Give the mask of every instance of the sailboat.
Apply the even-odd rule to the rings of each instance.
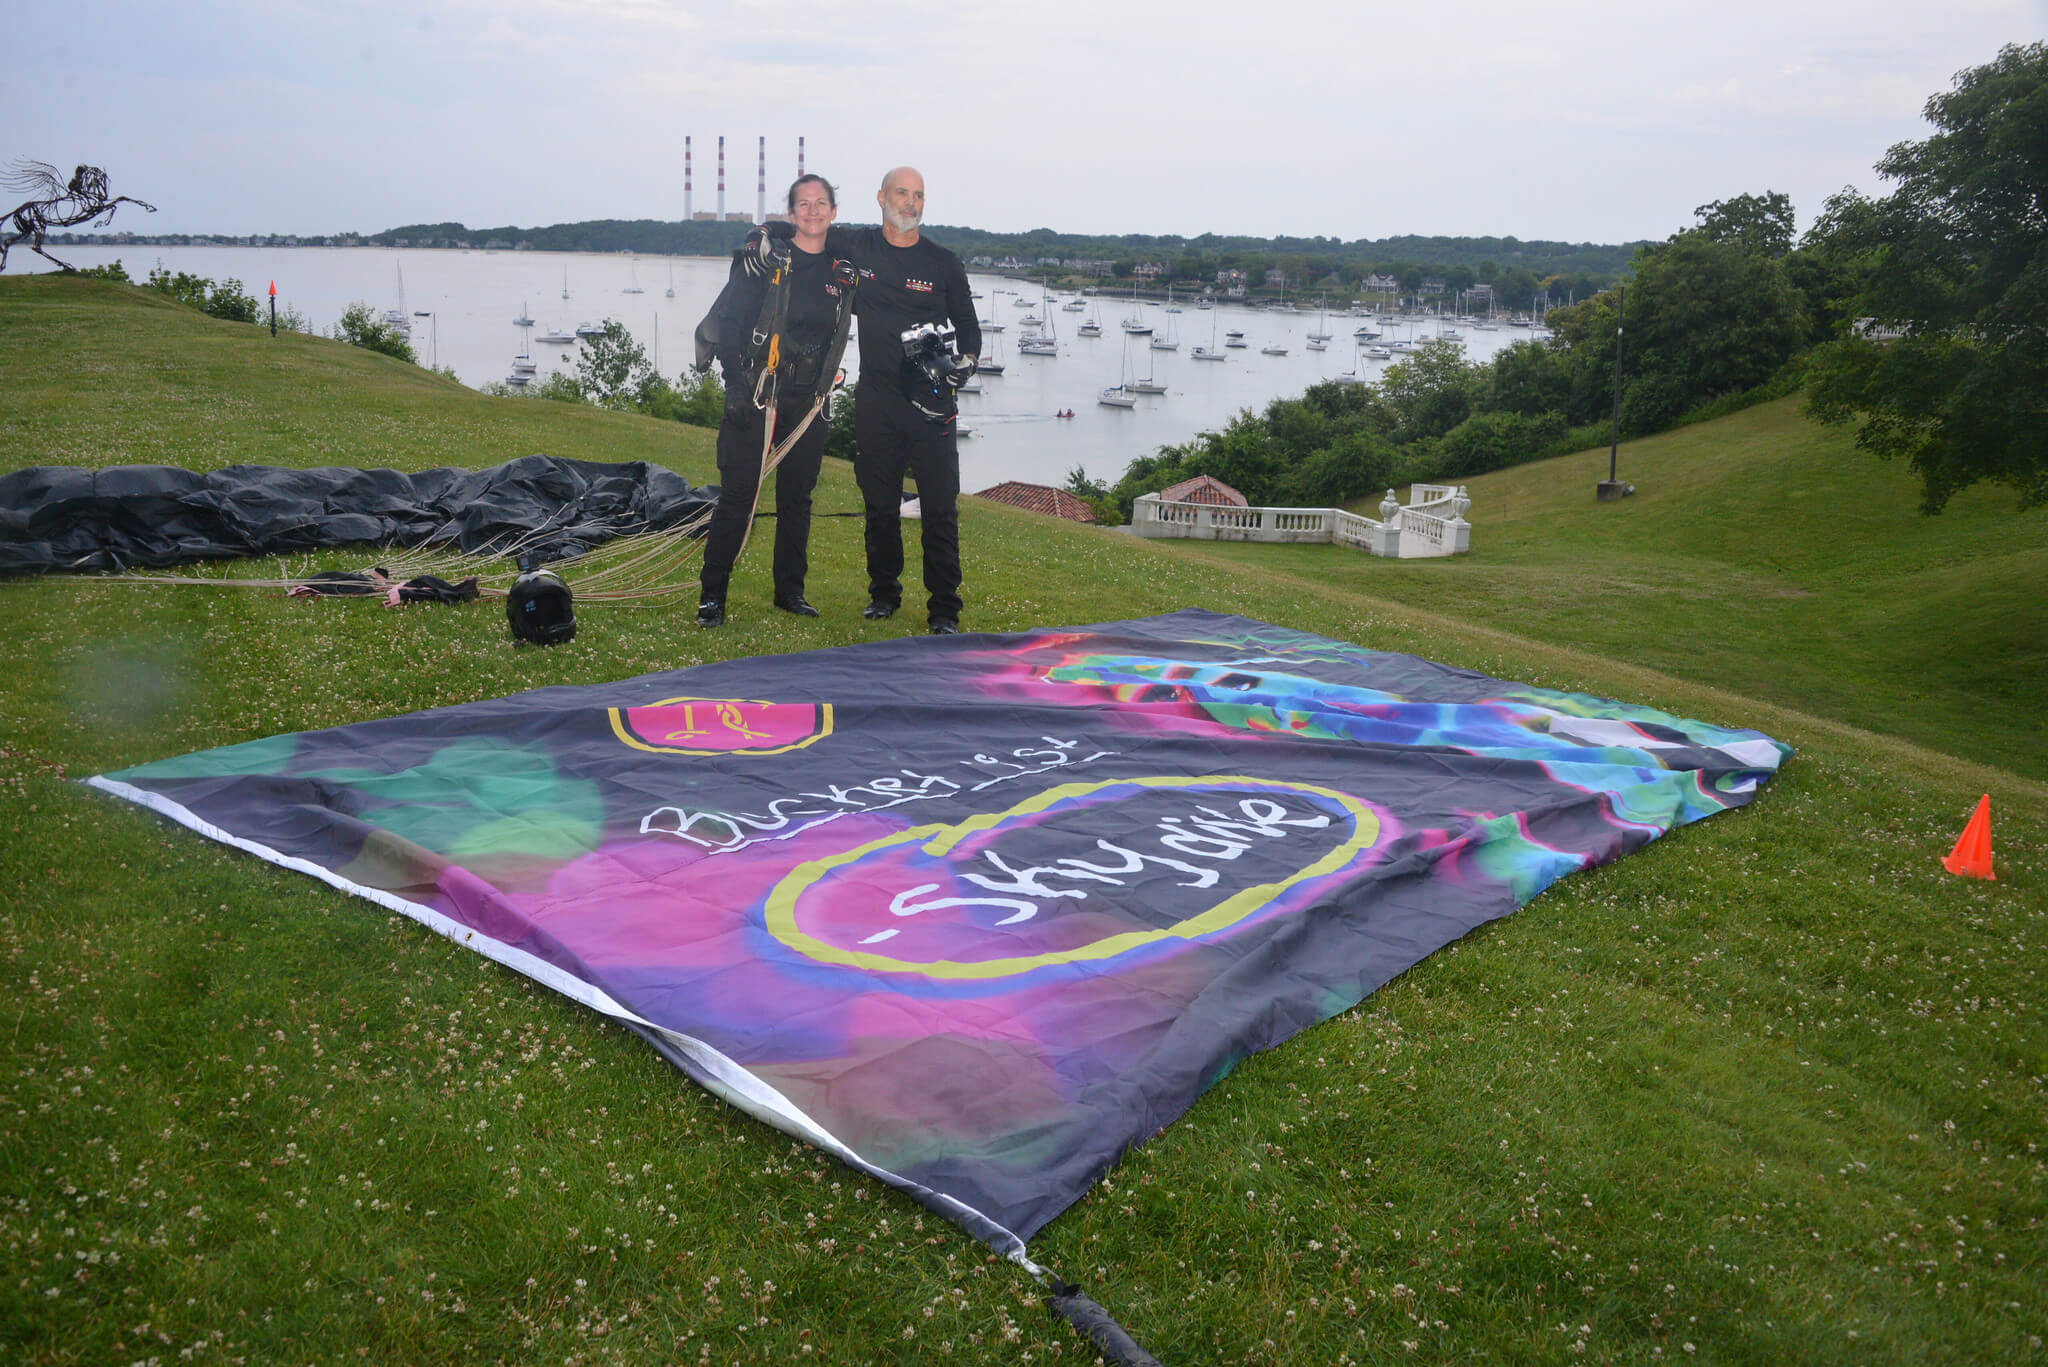
[[[675,291],[673,281],[673,264],[671,260],[668,266],[668,284],[665,293],[665,297],[670,298],[675,298]]]
[[[1216,345],[1216,316],[1212,310],[1212,335],[1211,342],[1207,347],[1197,346],[1191,350],[1191,358],[1198,361],[1222,361],[1226,359]]]
[[[1169,282],[1169,293],[1164,312],[1168,314],[1178,314],[1183,310],[1174,303],[1172,282]]]
[[[1091,310],[1089,318],[1078,326],[1078,334],[1083,337],[1101,337],[1104,333],[1096,312]]]
[[[1004,373],[1005,367],[1000,354],[1000,338],[994,338],[988,350],[977,362],[977,375],[999,377]]]
[[[1319,322],[1316,330],[1307,334],[1308,350],[1324,350],[1326,343],[1332,339],[1332,334],[1327,332],[1327,311],[1325,302],[1319,298]]]
[[[533,379],[538,367],[530,354],[529,336],[532,322],[522,305],[521,316],[514,322],[521,332],[521,349],[511,363],[505,382],[515,388],[523,387]]]
[[[1340,373],[1334,377],[1336,383],[1343,385],[1357,385],[1362,384],[1363,380],[1359,373],[1359,363],[1357,351],[1358,344],[1354,341],[1354,363],[1352,369]]]
[[[1155,379],[1150,350],[1146,351],[1147,361],[1147,373],[1142,379],[1134,377],[1127,386],[1132,392],[1140,394],[1162,395],[1167,393],[1167,387]]]
[[[405,307],[405,295],[402,270],[402,264],[394,262],[399,303],[397,308],[386,310],[384,320],[386,327],[391,331],[403,336],[409,336],[411,328],[410,316]]]
[[[1178,345],[1175,321],[1169,317],[1167,324],[1166,336],[1154,336],[1149,345],[1151,350],[1160,351],[1177,352]],[[1170,307],[1165,311],[1172,315],[1181,312],[1178,308]]]
[[[1043,332],[1032,332],[1021,335],[1018,348],[1020,354],[1039,356],[1057,356],[1056,334],[1051,309],[1047,306]],[[1025,303],[1020,297],[1020,305]]]
[[[640,294],[645,292],[637,283],[637,268],[629,262],[630,281],[629,285],[623,289],[622,293],[633,294]]]
[[[1122,361],[1122,368],[1119,385],[1100,390],[1098,401],[1100,405],[1126,409],[1135,408],[1135,394],[1131,388],[1128,376],[1129,366],[1129,347],[1126,339]]]
[[[567,267],[565,265],[564,270],[564,277],[561,297],[564,301],[570,298]]]
[[[1129,335],[1150,335],[1153,330],[1149,324],[1145,323],[1141,315],[1136,293],[1135,279],[1132,286],[1131,307],[1131,314],[1125,321],[1123,325],[1124,332]]]

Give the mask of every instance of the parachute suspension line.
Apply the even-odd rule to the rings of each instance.
[[[762,452],[748,515],[742,526],[740,542],[734,553],[735,566],[745,550],[759,506],[761,492],[771,469],[771,458],[780,459],[774,440],[779,408],[779,374],[782,331],[785,320],[791,261],[784,257],[779,259],[769,284],[765,307],[773,321],[766,339],[766,356],[754,386],[753,403],[764,414]],[[757,346],[762,339],[758,327],[754,336]]]

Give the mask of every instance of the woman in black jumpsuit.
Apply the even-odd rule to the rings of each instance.
[[[722,305],[718,353],[725,384],[725,409],[715,448],[721,484],[704,551],[697,623],[705,628],[723,625],[731,572],[748,525],[761,476],[766,413],[754,405],[755,379],[766,358],[755,353],[752,338],[769,283],[736,263]],[[830,386],[835,376],[822,373],[851,273],[838,270],[825,249],[825,233],[836,216],[836,193],[823,178],[809,174],[791,185],[787,201],[795,228],[788,299],[783,323],[777,397],[776,442],[782,441],[800,424],[822,386]],[[819,472],[829,425],[822,411],[776,467],[776,526],[773,573],[775,607],[802,616],[819,615],[804,596],[812,494]]]

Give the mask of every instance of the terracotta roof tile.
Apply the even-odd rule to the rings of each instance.
[[[1248,500],[1235,489],[1212,476],[1199,475],[1160,491],[1161,501],[1242,507],[1248,506]]]
[[[1048,486],[1014,481],[1007,481],[973,495],[1010,506],[1084,523],[1093,523],[1096,519],[1087,504],[1069,491]]]

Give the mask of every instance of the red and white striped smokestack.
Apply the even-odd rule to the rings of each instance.
[[[690,135],[685,136],[685,160],[684,189],[685,195],[684,220],[689,221],[692,216],[692,141]]]
[[[720,134],[718,141],[717,198],[717,219],[722,222],[725,218],[725,136]]]
[[[765,172],[765,135],[759,137],[758,144],[757,179],[757,206],[756,223],[766,223]]]
[[[801,180],[805,173],[805,137],[800,134],[798,142],[798,161],[797,168],[798,174],[797,179]]]

